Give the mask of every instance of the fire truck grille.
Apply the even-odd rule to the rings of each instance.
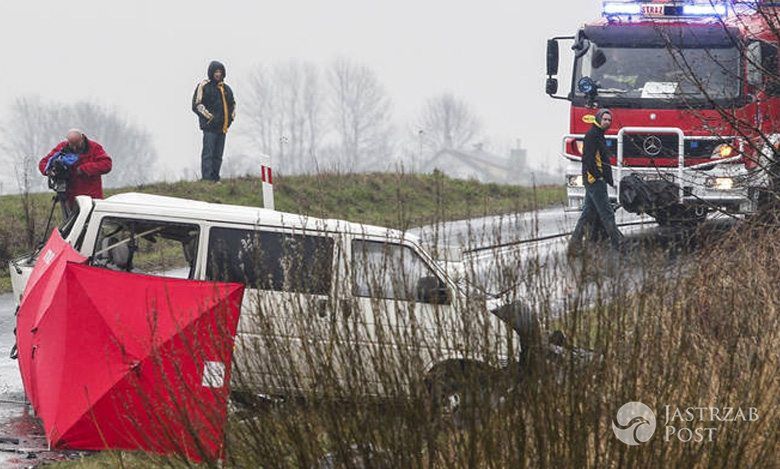
[[[651,136],[646,134],[625,135],[624,157],[629,158],[672,158],[677,159],[678,141],[677,135],[656,135],[661,143],[661,151],[655,156],[651,156],[644,151],[645,139]],[[719,140],[690,138],[684,140],[684,150],[685,158],[709,158],[718,146],[723,142]],[[607,147],[615,154],[617,153],[617,139],[614,137],[607,137]]]
[[[677,135],[631,134],[627,134],[624,138],[624,156],[629,157],[662,158],[678,158],[678,146],[679,138]]]

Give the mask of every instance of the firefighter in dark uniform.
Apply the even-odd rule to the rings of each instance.
[[[592,228],[590,225],[599,223],[608,236],[613,249],[620,250],[622,245],[622,236],[616,224],[614,211],[610,203],[607,188],[607,184],[614,186],[609,151],[606,144],[605,131],[609,129],[612,123],[612,112],[606,109],[601,109],[596,114],[594,123],[585,136],[584,141],[582,161],[582,171],[585,194],[581,214],[571,238],[569,245],[569,253],[579,253],[582,248],[582,243],[586,228]]]

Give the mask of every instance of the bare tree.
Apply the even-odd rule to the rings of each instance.
[[[422,131],[421,142],[430,152],[434,153],[444,149],[461,149],[473,142],[478,136],[481,129],[481,124],[470,105],[463,100],[450,93],[444,93],[427,100],[418,120],[417,131]]]
[[[2,128],[3,138],[2,148],[14,171],[18,191],[22,200],[27,240],[30,246],[34,245],[36,234],[34,199],[29,194],[46,189],[46,180],[39,172],[38,163],[58,142],[64,139],[65,132],[72,127],[82,128],[89,137],[100,141],[114,161],[113,171],[106,177],[106,185],[121,186],[139,184],[147,181],[156,160],[156,153],[148,133],[125,120],[116,109],[85,102],[66,104],[45,101],[38,97],[20,97],[13,102]]]
[[[104,177],[105,185],[111,187],[121,187],[141,184],[149,181],[155,164],[157,160],[157,154],[150,134],[144,129],[131,123],[119,110],[114,107],[101,105],[88,102],[77,102],[77,103],[63,107],[63,119],[61,123],[64,127],[77,127],[83,129],[88,138],[93,138],[101,143],[113,160],[113,167],[111,172]]]
[[[258,66],[250,76],[245,113],[251,124],[247,136],[253,144],[259,147],[259,151],[275,157],[275,164],[280,171],[288,173],[300,173],[312,171],[316,167],[318,150],[324,134],[321,129],[323,120],[322,111],[324,99],[320,83],[320,73],[314,64],[295,61],[290,61],[270,66]]]
[[[336,133],[342,162],[346,169],[354,171],[374,166],[378,162],[386,160],[391,151],[391,101],[374,72],[366,66],[343,59],[337,59],[331,65],[328,71],[330,90],[330,110],[331,122]]]
[[[258,65],[249,76],[245,100],[246,104],[244,114],[246,120],[250,122],[250,131],[245,134],[253,144],[262,152],[276,156],[277,146],[280,140],[279,131],[275,123],[278,118],[276,110],[277,104],[272,70],[263,65]]]
[[[63,113],[61,108],[53,108],[37,97],[22,97],[15,100],[10,107],[8,118],[3,127],[3,150],[13,169],[17,187],[21,199],[26,239],[29,248],[33,247],[36,235],[35,210],[35,200],[30,193],[44,190],[46,186],[45,180],[38,171],[38,161],[57,141],[58,135],[63,133],[58,130],[58,125],[62,118]]]

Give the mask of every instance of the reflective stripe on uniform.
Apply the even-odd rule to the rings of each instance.
[[[224,89],[224,83],[220,82],[218,85],[219,90],[220,90],[223,108],[223,125],[222,132],[226,135],[228,128],[228,106]]]
[[[602,162],[601,155],[599,151],[597,151],[595,155],[595,159],[596,165],[600,173],[603,173],[602,167],[603,168]],[[596,182],[596,177],[589,172],[587,174],[588,178],[588,182],[592,184],[592,183]]]
[[[213,117],[213,116],[202,103],[204,88],[207,83],[209,83],[209,80],[204,80],[199,84],[197,88],[195,100],[196,110],[204,117],[210,121]]]

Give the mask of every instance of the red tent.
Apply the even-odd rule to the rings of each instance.
[[[19,312],[18,333],[20,364],[26,391],[43,424],[50,445],[54,448],[99,450],[106,449],[141,449],[154,452],[183,454],[195,460],[221,458],[233,345],[243,293],[243,285],[199,282],[118,272],[66,262],[72,254],[66,244],[35,284],[28,288]],[[53,237],[48,246],[59,242]]]
[[[22,378],[27,397],[33,405],[37,406],[37,396],[34,391],[31,372],[31,360],[33,355],[32,334],[24,333],[33,330],[35,324],[39,322],[41,316],[51,305],[46,303],[55,297],[53,290],[57,288],[66,266],[67,262],[84,262],[85,258],[80,255],[60,236],[59,231],[55,229],[44,247],[40,252],[36,263],[26,285],[17,319],[17,343],[19,350],[25,350],[29,353],[19,354],[18,358]]]

